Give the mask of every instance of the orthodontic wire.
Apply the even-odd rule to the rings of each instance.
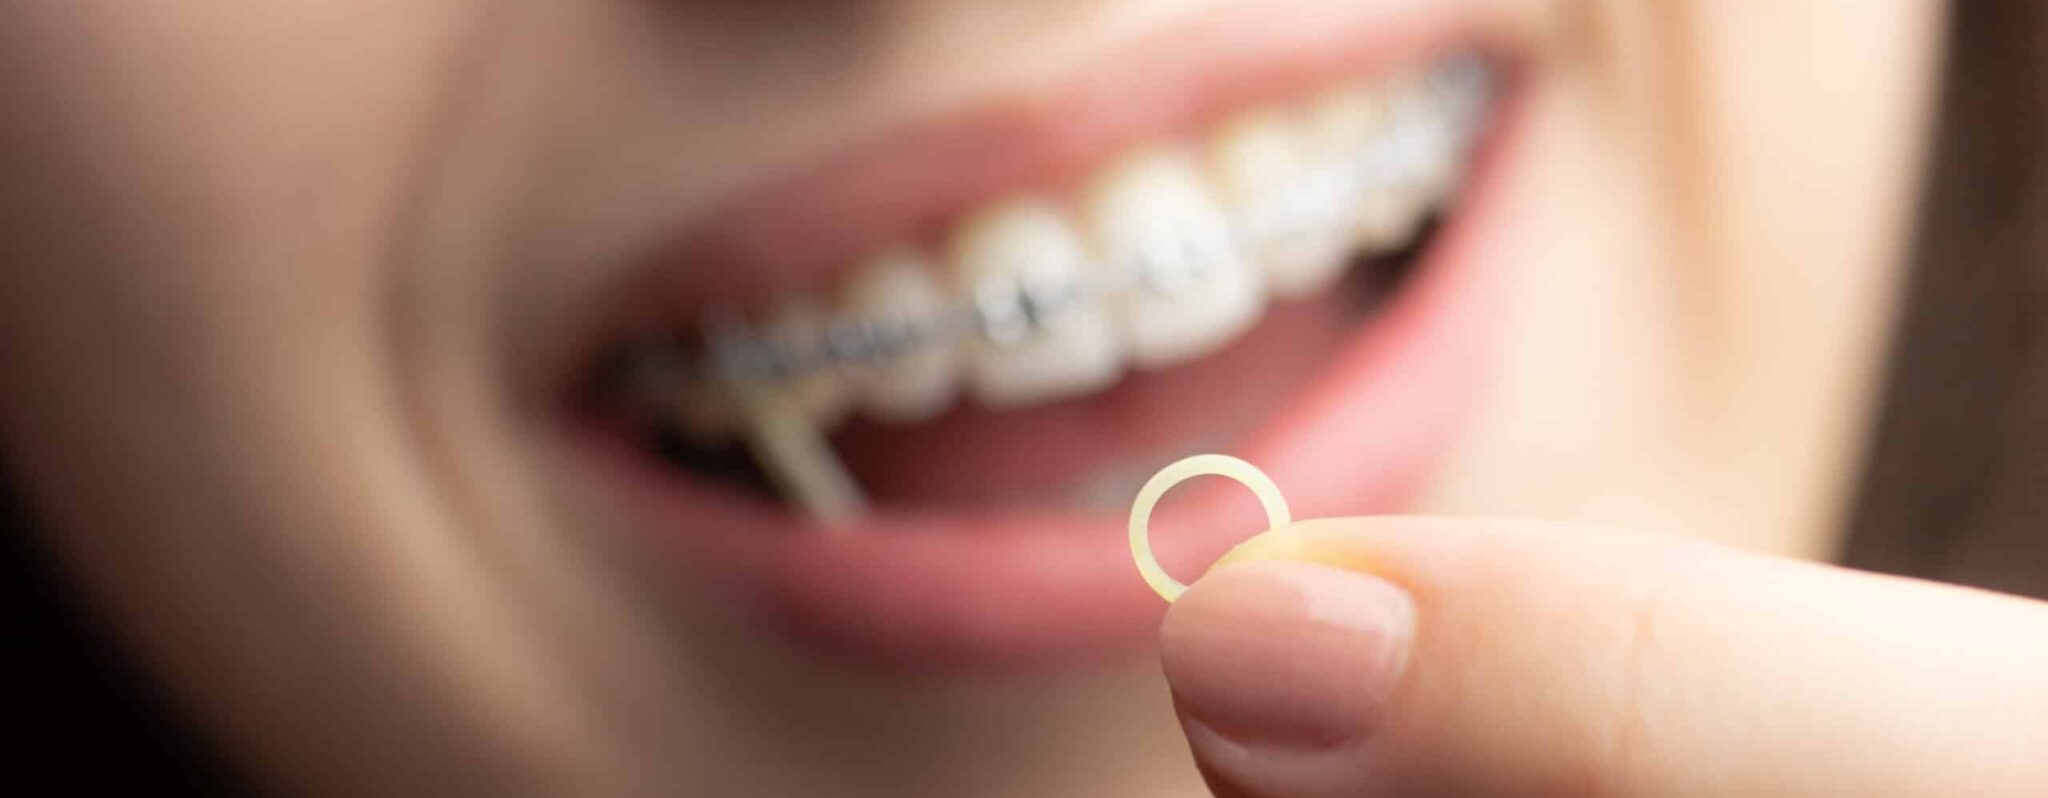
[[[762,334],[730,306],[713,306],[701,319],[708,357],[675,357],[674,344],[657,344],[656,368],[682,370],[684,379],[731,385],[761,384],[797,379],[826,370],[873,368],[925,347],[955,344],[978,337],[998,346],[1020,344],[1067,312],[1142,290],[1172,295],[1199,281],[1219,251],[1237,251],[1302,234],[1347,213],[1360,195],[1396,186],[1411,177],[1419,160],[1464,151],[1473,143],[1493,88],[1492,68],[1476,55],[1459,55],[1424,73],[1421,97],[1402,96],[1388,109],[1394,120],[1366,153],[1338,169],[1316,171],[1274,203],[1260,203],[1226,229],[1197,237],[1175,236],[1120,254],[1120,264],[1077,281],[992,280],[975,285],[967,302],[923,316],[840,320],[802,344]]]

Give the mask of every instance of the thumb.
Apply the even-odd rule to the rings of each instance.
[[[1218,795],[1287,798],[1314,796],[1873,796],[2048,796],[2048,605],[1984,592],[1741,553],[1680,539],[1535,523],[1402,518],[1306,521],[1243,546],[1174,604],[1162,628],[1163,663],[1196,760]]]

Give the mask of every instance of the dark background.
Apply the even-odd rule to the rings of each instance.
[[[4,612],[5,648],[0,663],[0,731],[9,786],[0,792],[19,795],[198,795],[245,796],[253,794],[232,780],[221,756],[179,722],[138,670],[105,639],[78,597],[28,531],[31,515],[0,474],[0,612]]]

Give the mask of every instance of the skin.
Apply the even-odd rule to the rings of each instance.
[[[822,7],[585,2],[119,3],[88,0],[0,8],[0,218],[0,361],[11,387],[0,400],[9,475],[27,488],[64,563],[165,686],[257,776],[305,793],[776,794],[1183,794],[1200,789],[1154,665],[990,682],[900,680],[787,658],[755,631],[704,608],[690,585],[613,547],[625,530],[569,456],[546,389],[570,366],[634,248],[790,164],[891,126],[1053,73],[1202,10],[1200,2],[850,3]],[[1777,554],[1816,558],[1832,550],[1890,314],[1938,52],[1940,8],[1931,3],[1522,3],[1508,13],[1535,46],[1518,227],[1526,261],[1501,264],[1515,298],[1499,375],[1474,429],[1427,488],[1422,508],[1649,526]]]
[[[1171,609],[1162,630],[1163,660],[1193,750],[1212,788],[1220,796],[1704,796],[2039,796],[2048,784],[2039,753],[2048,742],[2048,603],[1741,552],[1684,538],[1532,521],[1388,517],[1319,519],[1266,535],[1240,550],[1241,560],[1196,583]]]

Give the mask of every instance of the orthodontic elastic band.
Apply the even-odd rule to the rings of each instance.
[[[1214,475],[1230,478],[1250,489],[1260,503],[1267,517],[1267,531],[1282,529],[1292,524],[1290,511],[1276,484],[1255,466],[1241,459],[1221,454],[1201,454],[1177,461],[1160,470],[1141,488],[1133,504],[1129,522],[1130,544],[1139,572],[1151,588],[1169,603],[1178,599],[1188,586],[1167,574],[1157,561],[1150,544],[1149,527],[1152,513],[1159,499],[1174,486],[1195,476]]]

